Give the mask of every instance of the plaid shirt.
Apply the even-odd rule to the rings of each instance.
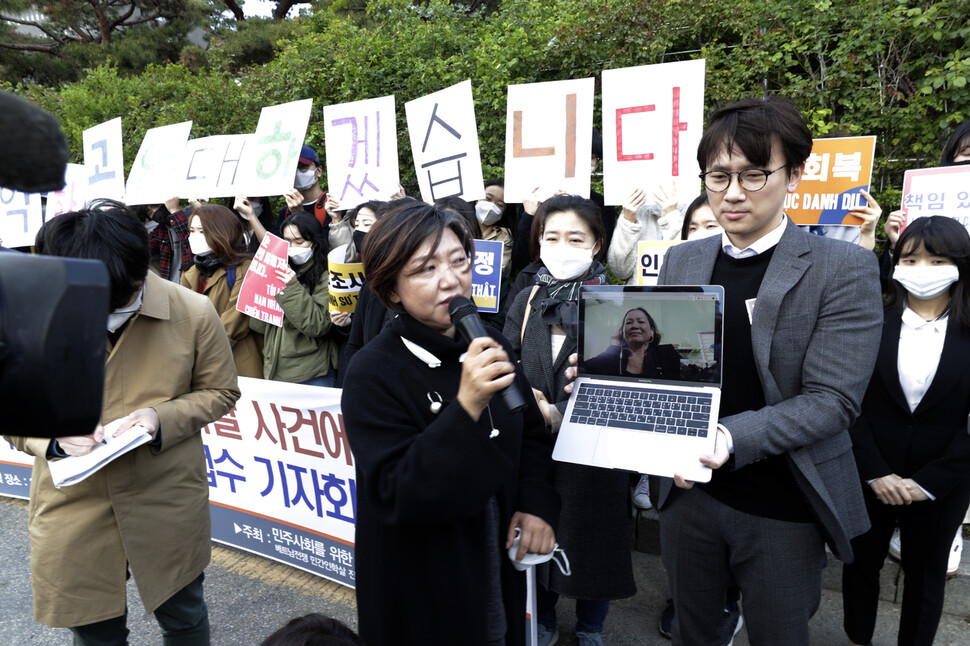
[[[149,248],[152,256],[159,256],[160,274],[164,278],[178,283],[180,270],[190,264],[193,257],[188,242],[188,220],[184,211],[180,210],[174,213],[170,213],[167,218],[149,233]],[[173,276],[172,272],[173,248],[173,238],[178,241],[181,251],[181,262],[179,266],[179,272]]]

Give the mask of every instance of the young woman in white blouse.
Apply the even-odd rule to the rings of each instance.
[[[889,296],[877,365],[851,436],[872,526],[869,532],[853,540],[854,563],[846,565],[843,572],[844,625],[850,644],[869,644],[874,630],[879,591],[879,572],[887,554],[894,525],[899,524],[903,545],[901,563],[905,579],[898,639],[898,645],[932,645],[942,612],[948,557],[954,535],[970,502],[970,436],[968,432],[970,397],[970,236],[964,227],[950,218],[937,216],[914,219],[898,239],[893,257],[892,292]]]

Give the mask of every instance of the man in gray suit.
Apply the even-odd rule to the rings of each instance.
[[[679,477],[662,481],[659,497],[662,551],[675,607],[673,642],[690,646],[715,644],[728,585],[739,585],[751,645],[809,645],[808,622],[819,605],[826,544],[844,562],[853,559],[849,539],[864,532],[869,525],[847,429],[856,417],[875,362],[882,316],[876,256],[856,246],[802,232],[784,214],[785,196],[797,189],[813,141],[796,108],[785,99],[747,99],[714,112],[698,148],[698,159],[711,207],[725,234],[670,248],[660,274],[660,284],[718,284],[724,286],[723,386],[715,453],[699,459],[714,470],[711,483],[695,485]]]

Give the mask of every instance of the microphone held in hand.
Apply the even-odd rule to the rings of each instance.
[[[461,296],[457,296],[450,301],[448,310],[451,321],[466,339],[470,342],[476,338],[489,336],[478,314],[477,308],[471,300]],[[515,413],[524,408],[525,402],[514,381],[501,391],[503,401],[510,412]]]

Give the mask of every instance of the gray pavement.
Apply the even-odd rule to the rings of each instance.
[[[304,572],[234,549],[215,546],[211,565],[206,572],[206,594],[210,609],[214,645],[253,646],[290,618],[311,612],[322,612],[338,618],[356,628],[356,601],[352,590]],[[0,563],[0,646],[27,644],[42,646],[66,646],[71,643],[68,631],[42,626],[32,621],[25,502],[0,497],[0,548],[5,557]],[[670,644],[657,633],[657,623],[667,595],[667,586],[659,555],[638,551],[634,553],[634,566],[639,591],[635,597],[613,603],[603,638],[611,646],[641,645],[649,646]],[[948,584],[948,605],[935,643],[940,646],[970,646],[970,569],[966,569]],[[846,643],[841,627],[841,597],[838,588],[838,564],[833,560],[826,572],[821,607],[811,623],[812,646],[838,646]],[[886,583],[875,644],[895,644],[895,630],[899,617],[899,606],[891,600],[898,594],[895,566],[888,566]],[[133,585],[129,584],[131,646],[155,646],[161,642],[153,617],[145,617]],[[565,598],[559,604],[560,643],[569,646],[576,643],[571,627],[574,623],[573,603]],[[652,516],[643,516],[637,524],[638,548],[649,547]],[[744,628],[735,640],[735,646],[749,645]],[[454,644],[462,644],[459,635]]]

